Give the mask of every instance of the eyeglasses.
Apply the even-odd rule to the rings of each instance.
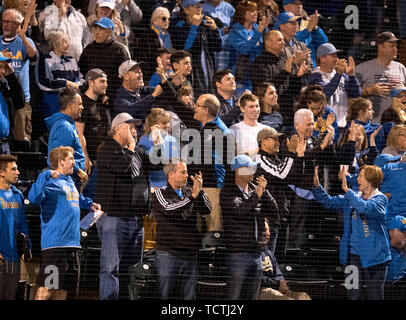
[[[170,17],[168,17],[165,16],[160,18],[163,22],[169,21],[168,22],[170,21]]]

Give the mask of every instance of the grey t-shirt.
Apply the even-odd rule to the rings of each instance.
[[[406,85],[406,69],[404,65],[398,62],[393,61],[386,67],[379,63],[376,59],[371,59],[373,60],[366,61],[358,65],[355,70],[356,75],[362,87],[369,87],[377,83],[383,83],[388,85],[390,89],[401,84]],[[372,95],[366,97],[370,99],[373,105],[374,113],[374,122],[380,122],[381,114],[391,105],[391,100],[390,95],[383,97]]]

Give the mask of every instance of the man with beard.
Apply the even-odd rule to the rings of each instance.
[[[108,86],[107,81],[107,75],[100,69],[92,69],[87,72],[85,79],[89,87],[82,96],[82,103],[84,108],[81,117],[74,122],[78,131],[81,145],[85,158],[85,171],[89,176],[89,180],[84,193],[90,197],[94,196],[94,186],[96,175],[96,163],[97,149],[105,139],[111,125],[111,118],[110,107],[106,94],[106,90]]]

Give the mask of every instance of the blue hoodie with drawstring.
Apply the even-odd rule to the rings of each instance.
[[[89,198],[85,198],[82,194],[79,194],[71,177],[60,174],[58,178],[54,179],[51,176],[51,170],[46,170],[39,175],[36,181],[32,186],[29,192],[28,198],[30,202],[41,206],[41,250],[52,248],[71,247],[80,247],[80,207],[89,211],[94,202]]]
[[[74,174],[78,173],[79,168],[84,170],[85,166],[85,156],[82,150],[80,142],[79,135],[76,128],[74,120],[69,116],[63,113],[58,112],[45,119],[46,124],[50,133],[48,141],[48,157],[47,162],[50,167],[50,163],[49,156],[51,151],[56,148],[60,146],[71,146],[74,150],[74,157],[75,161],[74,170]]]

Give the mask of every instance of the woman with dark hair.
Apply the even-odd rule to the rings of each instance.
[[[371,135],[371,134],[381,126],[379,123],[373,123],[372,121],[374,113],[371,101],[361,97],[350,100],[348,107],[346,121],[347,119],[347,124],[344,130],[348,130],[351,124],[351,121],[354,121],[355,123],[363,125],[365,131],[369,140]],[[384,134],[384,130],[380,130],[375,137],[375,141],[379,152],[385,147]]]
[[[381,169],[376,166],[365,165],[361,170],[358,179],[360,195],[348,188],[344,170],[339,176],[342,181],[342,190],[346,194],[332,197],[324,190],[319,181],[316,166],[314,177],[314,183],[313,194],[316,200],[322,204],[326,209],[343,212],[344,230],[340,242],[340,263],[344,266],[353,266],[357,271],[358,277],[353,277],[353,286],[347,290],[347,300],[360,300],[364,289],[366,294],[365,298],[369,300],[384,300],[384,285],[388,267],[391,258],[389,238],[385,222],[386,211],[388,204],[388,199],[379,189],[384,177]]]
[[[215,61],[214,52],[220,52],[222,49],[222,42],[219,30],[215,22],[211,17],[205,16],[202,12],[201,0],[182,0],[182,11],[178,20],[170,24],[170,31],[173,47],[177,50],[187,50],[192,56],[192,85],[196,96],[209,92],[211,88],[211,82],[215,69]]]
[[[258,6],[256,2],[248,0],[243,0],[237,4],[232,26],[229,35],[229,41],[231,46],[230,69],[232,70],[238,84],[237,87],[242,92],[246,89],[251,90],[252,88],[251,81],[249,75],[249,67],[253,60],[262,53],[262,37],[265,31],[266,32],[271,19],[270,15],[265,15],[261,17],[261,19],[257,24],[258,16]]]
[[[369,165],[373,165],[376,157],[379,155],[375,142],[375,136],[379,133],[380,127],[370,135],[370,141],[368,144],[368,139],[363,126],[352,121],[350,126],[346,132],[340,145],[337,150],[338,161],[340,165],[347,165],[349,174],[347,177],[347,182],[353,190],[358,190],[358,186],[357,177],[362,166],[366,164]]]
[[[272,83],[268,82],[263,82],[256,87],[255,95],[259,98],[260,108],[261,109],[260,114],[258,121],[263,124],[271,127],[280,132],[283,126],[283,117],[279,112],[280,108],[278,102],[278,95],[275,87]]]
[[[322,139],[327,133],[327,127],[331,126],[335,129],[333,141],[336,145],[339,137],[339,130],[337,122],[337,117],[334,111],[331,107],[327,105],[326,97],[321,86],[316,84],[312,84],[304,88],[300,95],[299,100],[299,108],[306,108],[312,111],[314,115],[315,127],[314,125],[313,135]]]

